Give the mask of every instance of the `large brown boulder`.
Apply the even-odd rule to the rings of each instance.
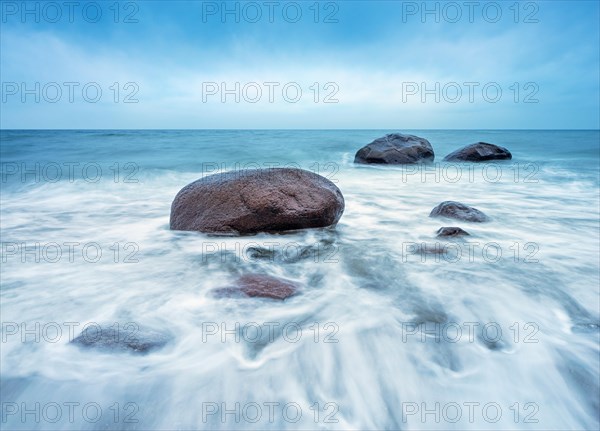
[[[483,142],[476,142],[478,143],[471,144],[453,152],[445,157],[443,161],[474,162],[481,162],[495,160],[508,160],[512,159],[512,155],[508,149],[496,145]]]
[[[356,153],[354,162],[362,164],[411,164],[427,162],[433,162],[434,158],[434,152],[430,143],[425,139],[413,135],[395,134],[389,134],[379,138],[362,148]]]
[[[179,192],[172,203],[170,221],[170,228],[174,230],[195,231],[217,234],[250,234],[260,232],[274,232],[308,228],[316,228],[329,226],[338,222],[344,210],[344,199],[339,189],[329,180],[312,172],[290,168],[277,168],[273,169],[237,171],[207,176],[188,185]]]

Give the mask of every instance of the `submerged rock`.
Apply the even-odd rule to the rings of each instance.
[[[589,333],[600,332],[600,323],[594,322],[587,322],[585,323],[577,323],[571,327],[572,332],[577,333]]]
[[[448,248],[444,244],[436,243],[420,243],[415,246],[414,251],[415,254],[436,255],[443,255],[448,253]]]
[[[443,161],[456,161],[477,162],[481,162],[495,160],[508,160],[512,159],[512,155],[508,149],[496,145],[483,142],[476,142],[478,143],[471,144],[453,152],[445,157]]]
[[[477,209],[461,203],[452,201],[446,201],[441,203],[432,210],[429,217],[444,217],[473,222],[484,222],[489,221],[489,217]]]
[[[297,292],[298,288],[293,282],[266,275],[258,274],[248,274],[241,277],[236,281],[235,286],[216,289],[213,293],[218,297],[233,297],[237,296],[244,297],[254,297],[267,298],[279,300],[283,300],[293,295]]]
[[[362,148],[356,153],[354,162],[364,164],[411,164],[427,162],[433,162],[434,158],[434,152],[432,146],[426,139],[411,135],[397,134],[389,134],[379,138]]]
[[[261,232],[275,232],[300,229],[325,227],[336,224],[344,211],[344,199],[340,190],[328,179],[308,171],[290,168],[277,168],[275,169],[238,171],[212,175],[198,180],[184,187],[176,196],[171,206],[170,228],[174,230],[195,231],[217,234],[251,234]]]
[[[459,227],[441,227],[437,232],[437,237],[447,238],[450,237],[458,237],[471,235],[469,233]]]
[[[145,354],[163,347],[169,340],[169,336],[163,333],[148,329],[142,329],[131,323],[122,325],[103,326],[97,325],[91,325],[85,328],[80,335],[70,342],[81,347],[112,352],[127,352],[139,354]]]

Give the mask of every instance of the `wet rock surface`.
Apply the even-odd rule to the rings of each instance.
[[[508,149],[496,145],[483,142],[479,142],[466,146],[447,155],[443,160],[446,161],[469,162],[482,162],[496,160],[508,160],[512,159],[512,155]]]
[[[379,138],[362,148],[356,153],[354,162],[361,164],[411,164],[427,162],[433,162],[434,158],[434,152],[430,143],[425,139],[413,135],[395,134],[389,134]]]
[[[145,354],[164,347],[171,338],[166,334],[146,328],[140,328],[136,325],[132,323],[126,323],[122,325],[101,326],[99,325],[91,325],[84,329],[80,335],[70,342],[82,348],[111,352],[115,352],[141,354]]]
[[[247,274],[242,276],[236,281],[234,286],[231,286],[217,289],[213,292],[216,297],[253,297],[266,298],[278,300],[283,300],[294,295],[298,290],[298,286],[293,282],[275,277],[259,274]]]
[[[239,171],[213,175],[200,179],[184,187],[176,196],[171,206],[170,228],[174,230],[195,231],[227,235],[250,234],[261,232],[278,232],[308,228],[318,228],[336,224],[344,211],[344,199],[340,190],[328,179],[308,171],[290,168],[277,168],[273,169]]]
[[[437,237],[440,238],[453,238],[465,236],[469,236],[470,234],[461,228],[459,227],[441,227],[437,232]]]
[[[432,210],[429,217],[443,217],[472,222],[484,222],[489,221],[489,217],[478,209],[459,202],[451,201],[446,201],[441,203]]]

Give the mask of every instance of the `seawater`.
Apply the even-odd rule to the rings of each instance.
[[[599,131],[401,130],[429,139],[437,155],[434,165],[397,167],[353,165],[355,151],[391,130],[179,131],[2,131],[0,136],[2,165],[1,228],[2,246],[1,295],[2,330],[1,357],[2,428],[10,429],[484,429],[596,429],[600,426],[599,297]],[[346,209],[336,228],[226,238],[169,230],[170,205],[177,192],[189,182],[218,171],[291,166],[314,171],[334,181],[345,197]],[[170,342],[160,350],[141,355],[81,349],[69,342],[88,324],[150,328],[169,335]],[[215,298],[210,291],[228,285],[244,273],[263,273],[292,280],[302,286],[299,294],[283,302],[260,299]],[[479,140],[510,148],[512,161],[480,164],[452,164],[441,161],[451,151]],[[429,218],[430,210],[444,200],[462,201],[486,213],[492,221],[478,224]],[[459,226],[472,234],[442,254],[418,254],[418,244],[447,245],[434,236],[441,226]]]

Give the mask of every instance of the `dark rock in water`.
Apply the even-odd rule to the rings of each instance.
[[[469,233],[462,229],[458,227],[441,227],[437,232],[437,237],[441,237],[445,238],[450,237],[458,237],[471,235]]]
[[[478,142],[464,147],[458,150],[453,152],[445,157],[443,161],[456,161],[477,162],[481,162],[495,160],[508,160],[512,159],[512,155],[508,149],[492,144],[482,142]]]
[[[247,252],[248,256],[253,259],[262,259],[272,261],[274,261],[277,254],[277,252],[273,249],[257,246],[248,247]]]
[[[414,249],[414,253],[429,255],[443,255],[448,252],[448,248],[442,244],[438,243],[421,243],[416,245]]]
[[[455,242],[443,241],[444,242],[428,243],[423,242],[413,245],[406,251],[413,254],[418,254],[424,257],[429,256],[427,255],[435,256],[435,261],[439,263],[442,259],[447,262],[455,262],[459,260],[463,252],[459,243]],[[425,263],[426,259],[421,261]]]
[[[328,179],[308,171],[289,168],[278,168],[263,170],[250,170],[231,172],[213,175],[200,179],[184,187],[176,196],[171,206],[170,228],[174,230],[195,231],[217,234],[251,234],[261,232],[276,232],[299,229],[324,227],[336,224],[344,211],[344,199],[339,189]]]
[[[113,352],[127,352],[139,354],[145,354],[163,347],[170,340],[166,334],[147,329],[142,329],[132,323],[126,324],[115,327],[116,325],[109,326],[91,325],[85,328],[79,336],[72,340],[72,343],[82,347]]]
[[[299,243],[287,243],[280,247],[263,247],[259,245],[253,246],[247,248],[246,256],[251,259],[286,264],[294,263],[311,260],[317,262],[321,259],[326,262],[334,262],[337,249],[333,243],[326,241],[319,241],[319,242],[306,245]]]
[[[218,297],[257,297],[274,299],[279,300],[283,300],[295,294],[299,288],[296,285],[289,281],[266,275],[256,274],[248,274],[239,278],[236,283],[236,286],[217,289],[213,293]]]
[[[482,212],[477,209],[461,203],[452,201],[446,201],[441,203],[432,210],[429,217],[444,217],[473,222],[485,222],[490,219]]]
[[[259,297],[283,300],[295,294],[297,290],[297,286],[288,281],[264,275],[244,275],[238,280],[241,290],[247,295],[251,297]]]
[[[426,139],[411,135],[397,134],[389,134],[379,138],[362,148],[356,153],[354,162],[364,164],[411,164],[427,162],[433,162],[434,158],[434,152],[432,146]]]

